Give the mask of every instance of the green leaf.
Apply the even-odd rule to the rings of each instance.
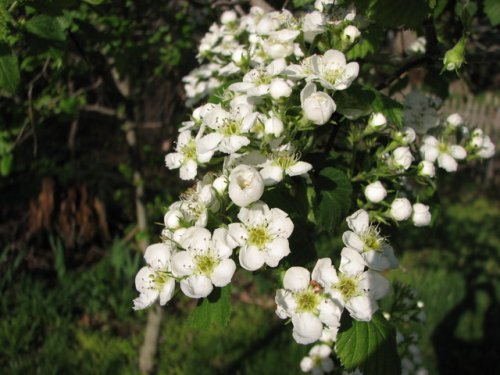
[[[63,41],[67,38],[63,27],[60,21],[57,17],[42,14],[32,18],[26,22],[26,27],[27,31],[41,38],[56,41]]]
[[[372,320],[368,322],[357,321],[344,314],[337,338],[336,351],[342,364],[348,372],[358,368],[365,375],[399,375],[401,372],[401,363],[397,352],[396,335],[395,330],[391,324],[378,312],[372,316]]]
[[[403,122],[403,112],[404,106],[400,103],[387,96],[376,90],[371,89],[375,97],[375,98],[371,105],[373,111],[382,113],[392,122],[401,127]]]
[[[223,288],[215,288],[208,297],[200,301],[198,305],[188,318],[188,321],[194,329],[205,329],[209,326],[214,326],[223,327],[227,326],[230,320],[231,311],[230,294],[230,285]]]
[[[299,8],[309,4],[313,3],[314,0],[293,0],[292,2],[294,7],[297,8]]]
[[[5,90],[10,93],[14,93],[16,90],[20,79],[20,75],[19,70],[18,61],[16,56],[6,44],[0,44],[0,88]]]
[[[318,208],[317,217],[320,228],[328,231],[332,231],[336,229],[343,218],[347,215],[351,205],[352,187],[350,180],[342,170],[331,167],[327,167],[320,172],[317,181],[319,201]]]
[[[1,176],[5,176],[9,175],[10,171],[11,171],[13,158],[12,154],[6,154],[8,155],[4,155],[1,159],[0,166],[0,174]]]
[[[354,120],[361,117],[369,115],[372,111],[371,104],[375,98],[374,92],[359,85],[353,85],[348,89],[335,93],[334,98],[333,98],[337,106],[336,111],[351,120]]]
[[[357,43],[348,51],[346,55],[348,60],[352,60],[366,57],[366,56],[379,51],[380,46],[384,39],[383,29],[374,24],[369,27],[363,30],[361,40]]]
[[[500,2],[497,0],[485,0],[484,3],[484,11],[493,26],[498,26],[500,23]]]
[[[93,5],[99,5],[105,1],[106,0],[83,0],[86,2]]]
[[[360,11],[368,16],[368,18],[378,24],[379,26],[391,28],[406,27],[416,29],[421,27],[424,20],[428,17],[430,10],[428,1],[424,0],[408,0],[404,1],[384,0],[372,0],[368,5],[366,0],[358,0],[354,2],[359,10],[364,8],[365,12]]]

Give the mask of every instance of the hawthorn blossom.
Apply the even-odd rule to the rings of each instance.
[[[240,164],[232,170],[229,176],[228,192],[230,198],[237,206],[244,207],[260,199],[264,191],[264,181],[260,174],[254,167],[244,164]]]
[[[325,344],[318,344],[313,346],[309,352],[308,356],[303,358],[300,363],[300,367],[303,372],[310,372],[314,375],[321,375],[326,373],[330,373],[334,368],[334,363],[330,356],[332,350],[331,347]]]
[[[274,59],[268,66],[264,67],[255,68],[246,73],[243,78],[242,82],[233,83],[228,88],[228,90],[238,93],[244,93],[251,97],[260,97],[269,93],[271,83],[276,79],[282,79],[277,76],[285,69],[287,64],[284,58]]]
[[[133,304],[134,311],[146,308],[152,305],[155,301],[159,300],[160,305],[164,305],[172,298],[175,288],[175,281],[170,272],[170,265],[172,252],[174,251],[175,247],[171,242],[159,243],[148,246],[144,255],[147,265],[141,268],[138,272],[135,279],[135,285],[137,290],[140,294],[138,298],[134,299]]]
[[[484,134],[482,130],[476,127],[471,134],[471,138],[469,143],[473,153],[478,156],[485,159],[490,158],[495,154],[495,144],[491,140],[489,136]]]
[[[312,274],[313,279],[317,281],[331,297],[335,301],[346,308],[354,319],[362,321],[369,321],[374,313],[378,310],[377,300],[383,297],[388,293],[390,284],[385,278],[378,273],[371,270],[364,271],[365,263],[360,254],[356,251],[350,248],[343,248],[341,255],[341,262],[338,275],[329,258],[323,258],[318,260]]]
[[[392,248],[380,234],[379,229],[375,226],[370,224],[369,219],[369,214],[363,209],[357,211],[346,219],[350,231],[344,232],[342,238],[345,245],[359,253],[367,266],[373,269],[380,271],[397,267],[398,263]]]
[[[359,65],[355,62],[346,63],[346,59],[344,54],[337,50],[329,50],[322,56],[313,56],[314,79],[318,81],[324,88],[331,90],[342,90],[347,89],[358,75],[359,71]]]
[[[186,296],[193,298],[203,298],[209,295],[212,291],[214,286],[219,287],[226,286],[231,280],[236,268],[236,264],[230,257],[236,244],[227,234],[227,229],[221,228],[216,229],[212,234],[207,229],[199,227],[192,227],[185,230],[178,239],[178,243],[184,250],[178,252],[173,255],[171,260],[172,274],[176,277],[181,278],[180,285],[181,289]]]
[[[292,177],[293,176],[303,175],[312,169],[312,164],[300,160],[300,154],[296,153],[292,144],[287,144],[279,147],[273,152],[262,166],[260,173],[264,180],[266,186],[277,184],[283,179],[285,174]]]
[[[252,111],[251,107],[247,106],[239,106],[237,111],[228,112],[220,106],[216,106],[204,117],[204,122],[208,127],[215,131],[200,138],[197,144],[197,149],[199,153],[220,151],[227,154],[231,154],[236,152],[242,147],[247,145],[251,142],[246,135],[255,124],[257,117],[257,113]]]
[[[322,125],[327,123],[336,109],[336,104],[330,96],[324,92],[317,92],[316,84],[310,83],[305,86],[300,95],[301,103],[305,118],[317,125]]]
[[[303,17],[302,22],[302,31],[304,35],[304,40],[309,43],[312,43],[317,35],[323,34],[326,30],[326,21],[325,17],[321,12],[317,11],[312,12],[308,13]]]
[[[265,203],[259,201],[246,208],[241,208],[238,215],[239,223],[235,223],[229,224],[228,229],[230,235],[240,248],[239,253],[239,263],[245,270],[254,271],[260,268],[265,264],[271,267],[276,267],[281,259],[290,253],[288,238],[292,234],[294,226],[292,221],[285,212],[278,208],[274,208],[270,209]]]
[[[302,267],[291,267],[286,272],[284,276],[283,283],[284,289],[278,289],[275,299],[277,306],[276,314],[282,319],[291,318],[293,326],[293,336],[296,342],[303,344],[308,344],[317,341],[322,335],[324,326],[331,327],[338,327],[340,324],[340,318],[342,311],[341,306],[335,301],[329,298],[323,291],[322,286],[315,280],[313,272],[312,281],[310,272],[306,269]]]
[[[458,164],[456,160],[461,160],[466,158],[467,152],[462,146],[450,144],[442,140],[439,140],[433,136],[428,135],[423,138],[423,144],[420,148],[420,152],[425,160],[434,163],[437,159],[437,163],[440,168],[444,169],[448,172],[453,172],[457,170]]]
[[[395,149],[392,154],[389,160],[391,166],[399,170],[407,170],[411,165],[414,159],[414,158],[409,147],[403,146]]]
[[[198,164],[207,163],[213,156],[213,150],[206,150],[203,152],[197,152],[197,141],[191,135],[191,131],[184,131],[179,134],[175,152],[167,154],[165,158],[166,166],[170,169],[175,169],[180,168],[180,178],[184,180],[191,180],[196,177]]]

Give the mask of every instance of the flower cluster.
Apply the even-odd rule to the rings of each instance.
[[[314,10],[297,18],[286,10],[267,12],[255,7],[242,17],[226,10],[201,41],[197,58],[207,62],[184,79],[189,103],[194,105],[223,84],[225,88],[213,101],[194,108],[188,121],[182,123],[174,150],[166,155],[165,162],[170,171],[178,169],[182,180],[195,182],[167,209],[160,243],[148,247],[145,253],[146,265],[136,275],[136,287],[140,296],[134,300],[134,309],[143,309],[157,301],[164,306],[172,297],[177,283],[189,298],[206,298],[213,290],[230,284],[238,267],[248,271],[284,269],[283,287],[277,290],[275,297],[277,316],[291,321],[293,338],[303,345],[318,342],[301,363],[302,371],[318,374],[333,370],[333,344],[342,317],[368,322],[379,308],[378,301],[390,291],[390,283],[381,273],[398,266],[394,250],[382,232],[383,226],[409,220],[416,226],[425,226],[431,223],[431,210],[418,193],[419,186],[433,186],[439,168],[451,172],[457,170],[459,161],[488,158],[494,155],[495,145],[480,129],[468,130],[459,114],[450,115],[444,122],[440,120],[437,103],[416,92],[408,94],[400,123],[386,113],[354,111],[355,117],[336,112],[340,99],[355,82],[360,72],[358,62],[347,61],[346,53],[361,36],[362,19],[353,8],[342,9],[329,0],[316,0]],[[301,228],[302,223],[317,225],[317,169],[326,165],[341,170],[351,190],[362,194],[346,198],[353,209],[346,219],[348,229],[341,236],[343,245],[339,256],[319,258],[311,272],[302,266],[291,266],[288,255],[298,250],[291,245],[294,227]],[[303,196],[309,211],[305,214],[285,209],[269,197],[280,188]],[[325,163],[318,155],[324,148],[334,156]],[[293,186],[302,186],[299,193]]]

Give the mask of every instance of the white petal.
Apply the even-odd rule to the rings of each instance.
[[[175,280],[171,278],[164,284],[164,285],[160,292],[159,297],[159,301],[162,306],[172,299],[175,289]]]
[[[364,245],[364,243],[360,237],[355,233],[351,231],[347,231],[343,233],[342,238],[343,241],[345,245],[350,247],[358,251],[359,252],[363,251]]]
[[[360,209],[346,219],[349,228],[355,232],[357,233],[361,233],[365,231],[368,227],[369,225],[369,217],[368,213],[364,210]]]
[[[217,147],[223,138],[222,134],[216,132],[205,135],[196,142],[196,150],[198,154],[203,154],[217,149]]]
[[[198,253],[204,253],[208,250],[210,245],[211,235],[210,231],[205,228],[199,227],[189,227],[183,234],[179,241],[180,245],[186,250],[191,251]]]
[[[230,283],[236,269],[236,263],[231,259],[223,259],[217,266],[214,270],[210,278],[213,284],[218,287],[223,287]]]
[[[263,179],[266,186],[271,186],[276,184],[283,180],[283,170],[281,167],[273,165],[268,165],[261,169],[260,173]]]
[[[325,324],[330,327],[336,327],[340,326],[340,319],[343,309],[341,305],[335,301],[330,299],[324,299],[318,307],[319,313],[319,319]]]
[[[355,250],[348,247],[344,247],[341,253],[341,261],[340,265],[339,270],[343,273],[350,276],[354,276],[360,274],[364,269],[366,265],[364,258],[360,254],[360,253]]]
[[[135,285],[137,292],[144,293],[153,289],[154,285],[153,279],[155,275],[155,273],[153,269],[147,266],[145,266],[140,269],[136,275],[135,280]]]
[[[312,169],[312,165],[309,163],[301,161],[298,161],[298,162],[286,169],[286,174],[290,176],[296,176],[304,174],[308,172]]]
[[[237,244],[241,246],[245,244],[247,242],[248,238],[248,233],[244,226],[240,223],[233,223],[228,225],[228,233],[229,235]]]
[[[300,314],[297,314],[292,317],[293,331],[293,337],[297,343],[302,344],[309,344],[314,342],[318,340],[321,336],[323,328],[323,324],[321,322],[318,317],[310,313],[304,313]]]
[[[197,173],[197,165],[196,161],[192,160],[187,160],[180,168],[180,178],[184,180],[191,180],[195,178]]]
[[[166,270],[169,266],[172,248],[171,244],[162,243],[159,243],[148,246],[144,256],[145,260],[150,266],[156,270]]]
[[[176,277],[181,277],[191,275],[194,270],[196,266],[195,267],[194,259],[192,254],[186,251],[181,251],[175,254],[174,254],[171,260],[171,264],[172,274]]]
[[[292,291],[299,291],[305,289],[309,286],[310,280],[310,272],[306,269],[302,267],[290,267],[286,272],[284,276],[283,283],[285,289]]]
[[[444,169],[448,172],[454,172],[457,170],[458,164],[454,158],[450,155],[445,153],[439,155],[438,160],[438,166]]]
[[[465,159],[467,155],[467,151],[461,146],[457,145],[454,145],[450,146],[450,153],[453,158],[460,160]]]
[[[265,263],[271,267],[276,267],[281,259],[286,256],[290,253],[289,243],[287,239],[281,238],[277,238],[269,242],[266,246],[266,252],[264,253],[264,257]]]
[[[329,289],[331,285],[335,283],[339,280],[335,269],[330,258],[320,258],[317,262],[312,272],[312,279],[316,281],[324,287],[324,288]]]
[[[277,306],[276,313],[281,319],[285,319],[294,315],[296,308],[297,304],[295,298],[291,292],[284,289],[278,289],[275,298],[275,302]]]
[[[227,258],[232,255],[232,251],[238,244],[229,234],[228,229],[224,228],[218,228],[213,232],[212,239],[212,246],[220,258]]]
[[[364,291],[372,298],[376,300],[380,299],[387,295],[390,289],[390,285],[389,281],[376,271],[369,270],[364,273],[358,285],[358,288]]]
[[[166,165],[169,169],[175,169],[180,167],[184,159],[184,155],[176,152],[172,153],[170,153],[166,155],[165,159]]]
[[[249,247],[245,246],[240,249],[239,258],[240,265],[245,269],[250,271],[254,271],[260,268],[264,265],[264,257],[261,251],[256,248],[252,246]]]
[[[305,100],[306,99],[312,95],[313,93],[317,91],[316,85],[313,83],[308,83],[303,89],[300,94],[301,103],[303,104]]]
[[[251,142],[250,141],[247,137],[238,135],[233,135],[231,136],[223,139],[220,144],[219,147],[220,151],[224,153],[231,154],[235,153],[236,152],[242,147],[247,145]]]
[[[269,220],[268,228],[269,232],[274,235],[283,238],[288,238],[292,234],[294,227],[293,221],[289,218],[287,213],[282,210],[278,208],[272,208],[266,218]]]
[[[325,64],[329,64],[332,63],[337,64],[340,66],[345,66],[346,62],[345,55],[341,52],[337,50],[328,50],[324,55],[321,60],[321,63]]]
[[[361,321],[370,321],[372,316],[378,309],[378,305],[374,300],[367,296],[359,296],[350,299],[346,304],[346,308],[354,319]]]
[[[148,291],[140,293],[139,297],[133,300],[133,309],[135,310],[139,310],[144,309],[150,306],[157,300],[159,293],[157,290],[148,290]]]
[[[195,276],[191,276],[185,279],[180,282],[180,286],[183,293],[187,296],[191,298],[202,298],[206,297],[211,293],[213,289],[213,285],[210,279],[203,275],[197,275]]]

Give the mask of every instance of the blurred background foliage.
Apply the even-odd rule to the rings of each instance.
[[[132,281],[141,264],[141,248],[146,240],[156,241],[165,209],[186,186],[164,167],[163,155],[171,149],[179,123],[187,117],[181,78],[196,66],[196,47],[201,37],[232,1],[73,0],[0,0],[0,295],[0,365],[4,374],[135,374],[147,313],[131,311],[131,302],[136,294]],[[443,186],[435,199],[434,226],[422,230],[403,225],[390,235],[403,266],[390,277],[415,287],[426,307],[427,321],[420,329],[424,365],[434,374],[499,373],[499,307],[500,207],[497,159],[440,178]],[[366,79],[396,95],[412,86],[427,89],[445,101],[444,110],[454,110],[452,97],[464,95],[486,105],[499,95],[500,6],[494,1],[459,1],[445,0],[400,2],[356,1],[357,6],[376,20],[393,20],[369,25],[359,49],[351,50],[351,56],[362,63]],[[161,330],[156,369],[157,374],[288,374],[299,373],[298,363],[308,349],[293,343],[289,328],[274,316],[274,282],[263,272],[254,284],[245,272],[239,272],[231,291],[232,317],[228,327],[191,328],[188,318],[196,303],[179,297],[167,307]],[[452,47],[466,29],[469,34],[468,61],[459,77],[453,72],[441,74],[442,60],[426,57],[417,63],[406,55],[403,45],[409,28],[425,33],[432,26],[437,35],[436,49],[442,52]],[[322,238],[314,248],[318,256],[341,250],[339,238]],[[497,118],[487,115],[473,117],[498,138],[498,105],[494,106]],[[313,1],[268,1],[273,7],[299,8]],[[297,257],[314,257],[301,252],[300,235],[295,235]],[[423,5],[422,13],[409,12]],[[246,10],[249,2],[237,1]]]

